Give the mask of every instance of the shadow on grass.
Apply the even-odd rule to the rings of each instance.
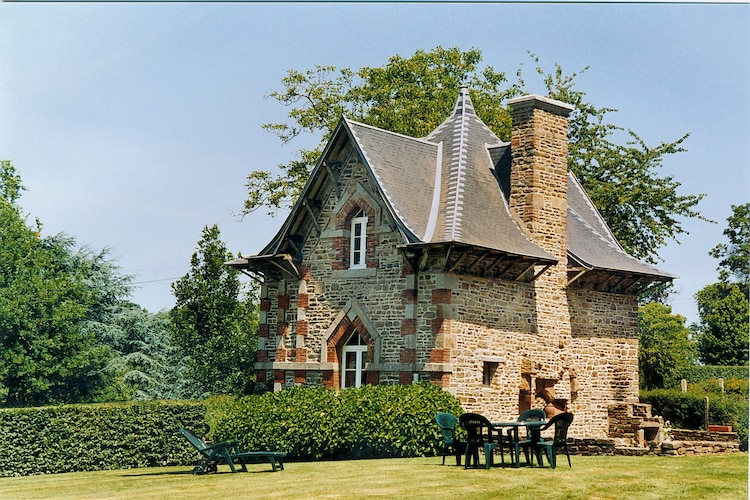
[[[122,477],[137,477],[160,476],[183,475],[194,475],[192,470],[186,470],[182,471],[167,471],[155,472],[133,473],[128,473],[122,474]],[[243,471],[239,470],[235,473],[228,470],[226,471],[221,471],[208,473],[199,475],[211,476],[233,474],[256,474],[273,473],[273,470],[253,470]]]
[[[192,475],[192,470],[186,470],[184,471],[164,471],[156,472],[134,473],[126,473],[122,474],[122,477],[145,477],[149,476],[182,475]]]

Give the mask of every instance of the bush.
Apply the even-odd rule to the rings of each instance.
[[[447,411],[458,415],[462,412],[459,402],[454,396],[431,384],[366,386],[356,389],[335,390],[311,387],[297,387],[280,392],[234,399],[228,398],[213,399],[209,402],[208,421],[212,429],[211,436],[213,440],[239,439],[247,449],[270,449],[286,452],[290,459],[307,460],[357,458],[432,456],[442,450],[442,436],[433,418],[438,412]]]
[[[640,402],[652,405],[652,415],[660,415],[675,428],[692,429],[705,429],[705,401],[706,393],[692,392],[683,393],[678,390],[657,389],[652,391],[640,391]],[[748,404],[747,399],[744,400],[725,395],[709,395],[709,420],[710,424],[731,425],[737,434],[741,443],[746,443],[748,439]]]
[[[0,476],[11,476],[36,474],[189,464],[195,461],[195,454],[177,432],[182,426],[192,427],[204,421],[205,405],[193,402],[155,402],[84,405],[69,405],[50,407],[0,409],[0,440],[5,446],[0,457]]]

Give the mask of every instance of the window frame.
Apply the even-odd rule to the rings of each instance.
[[[349,269],[366,269],[367,239],[367,228],[368,216],[362,215],[352,218],[350,228],[350,262]],[[358,226],[361,231],[357,234]]]
[[[347,343],[342,346],[341,361],[340,370],[341,374],[340,379],[340,389],[350,387],[360,388],[365,382],[365,366],[368,350],[368,346],[364,341],[359,333],[355,330]],[[354,354],[354,368],[347,368],[347,354]],[[347,374],[354,373],[354,385],[347,385]],[[356,336],[356,344],[351,343]]]

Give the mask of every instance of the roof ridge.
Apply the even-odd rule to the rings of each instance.
[[[466,170],[469,124],[470,117],[475,116],[473,105],[466,86],[462,86],[452,115],[454,122],[452,134],[455,140],[450,154],[451,158],[448,174],[449,178],[447,196],[448,209],[446,215],[445,237],[451,240],[461,239],[463,211],[463,190],[465,182],[464,178]]]
[[[353,124],[385,133],[396,136],[424,143],[429,145],[436,146],[439,144],[435,142],[430,141],[425,138],[418,138],[414,137],[404,134],[387,130],[382,128],[371,125],[361,122],[342,116],[342,119],[349,124]]]

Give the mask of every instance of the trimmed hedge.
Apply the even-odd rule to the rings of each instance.
[[[652,405],[652,414],[661,416],[675,428],[692,429],[703,429],[705,425],[705,395],[688,392],[684,393],[678,390],[657,389],[652,391],[640,391],[640,402]],[[710,424],[731,425],[738,436],[741,443],[746,443],[748,439],[748,402],[725,396],[709,395],[709,420]]]
[[[338,391],[323,388],[305,387],[292,388],[280,392],[234,399],[214,400],[209,408],[208,421],[212,429],[211,434],[213,440],[240,439],[244,447],[251,449],[268,449],[286,452],[289,459],[299,460],[431,456],[442,451],[442,435],[434,420],[437,412],[446,411],[458,415],[463,412],[457,399],[449,393],[431,384],[366,386]]]
[[[704,366],[694,365],[682,371],[682,377],[688,381],[695,383],[706,380],[722,378],[726,380],[733,379],[743,379],[747,380],[749,376],[749,366],[724,366],[716,365]]]
[[[368,386],[340,391],[317,388],[292,388],[281,392],[241,398],[213,397],[201,402],[179,401],[162,401],[26,408],[0,409],[0,442],[6,444],[0,456],[0,477],[52,473],[176,465],[193,465],[198,454],[177,432],[182,426],[215,440],[240,439],[248,450],[273,449],[287,452],[289,459],[305,460],[339,458],[396,457],[433,455],[441,451],[442,436],[434,420],[436,413],[446,410],[457,415],[462,412],[459,402],[454,396],[431,384],[414,384],[406,386]]]
[[[167,401],[163,402],[115,403],[88,405],[71,405],[37,408],[22,408],[0,409],[0,440],[4,445],[0,458],[0,477],[38,474],[192,464],[196,459],[195,453],[178,434],[178,428],[203,425],[206,409],[204,403]]]

